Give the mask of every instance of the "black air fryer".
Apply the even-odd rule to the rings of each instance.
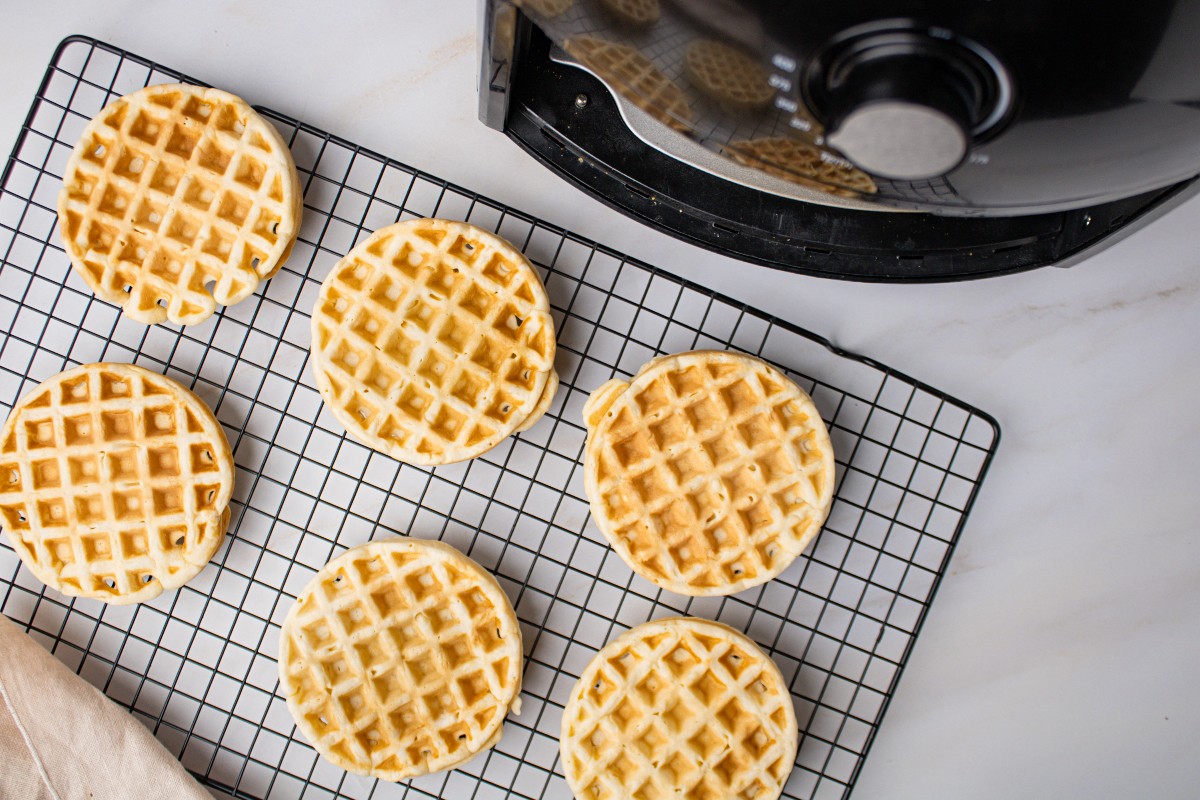
[[[681,239],[744,260],[811,275],[870,281],[931,281],[982,277],[1077,261],[1196,192],[1200,163],[1200,0],[1127,4],[1068,2],[838,2],[807,0],[481,0],[480,116],[558,174],[625,214]]]

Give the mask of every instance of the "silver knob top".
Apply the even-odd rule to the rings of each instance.
[[[959,123],[950,116],[929,106],[897,100],[885,100],[865,104],[848,113],[837,129],[826,136],[826,141],[861,169],[876,176],[901,180],[916,180],[942,176],[960,164],[967,152],[968,136]]]

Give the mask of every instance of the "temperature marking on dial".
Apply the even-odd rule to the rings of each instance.
[[[820,156],[820,160],[827,163],[848,168],[852,167],[851,163],[847,160],[835,156],[825,151],[821,151]]]
[[[797,63],[795,59],[782,53],[773,55],[771,62],[776,68],[784,72],[795,72],[797,68]]]
[[[775,104],[777,108],[789,113],[795,113],[798,109],[798,104],[794,99],[782,96],[777,96],[775,99]]]
[[[772,74],[768,81],[769,85],[778,90],[786,92],[790,91],[792,87],[792,83],[790,79],[784,76],[777,74]]]
[[[968,162],[972,164],[985,165],[989,163],[990,159],[989,155],[985,153],[971,153],[968,158]]]
[[[790,126],[797,129],[808,132],[813,129],[813,125],[811,121],[802,117],[794,116],[789,121]]]

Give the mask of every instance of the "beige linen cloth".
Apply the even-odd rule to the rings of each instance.
[[[0,799],[18,800],[209,800],[213,799],[141,723],[71,671],[4,616],[0,614]]]

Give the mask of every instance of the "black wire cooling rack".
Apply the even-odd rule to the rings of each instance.
[[[55,229],[55,199],[66,158],[87,120],[112,98],[149,84],[192,79],[102,42],[74,36],[58,47],[0,182],[0,412],[36,383],[74,364],[103,360],[134,362],[180,379],[214,408],[233,446],[238,470],[229,534],[212,564],[187,586],[137,607],[120,607],[65,597],[39,584],[0,537],[0,608],[64,662],[143,722],[202,782],[243,798],[571,797],[557,763],[557,734],[566,695],[593,653],[622,630],[652,618],[684,613],[717,619],[746,632],[772,655],[790,685],[802,732],[798,760],[784,794],[793,799],[846,797],[856,780],[997,444],[1000,430],[987,414],[882,365],[836,349],[817,336],[551,225],[277,113],[262,110],[290,143],[306,191],[303,227],[289,262],[253,297],[192,328],[125,321],[72,273]],[[760,355],[781,366],[811,394],[829,426],[838,457],[838,487],[831,515],[815,545],[775,581],[732,597],[689,599],[662,592],[632,574],[589,521],[582,474],[581,406],[589,391],[614,375],[629,375],[655,354],[694,348],[733,348]],[[429,470],[401,464],[351,441],[323,406],[307,371],[309,316],[322,277],[360,236],[398,219],[429,215],[471,221],[520,245],[542,271],[558,325],[561,386],[550,413],[534,427],[472,462]],[[399,533],[448,540],[496,574],[519,614],[527,650],[522,713],[509,721],[497,748],[459,769],[395,785],[350,776],[324,761],[298,736],[277,686],[275,657],[280,623],[299,589],[334,555],[365,540]]]

